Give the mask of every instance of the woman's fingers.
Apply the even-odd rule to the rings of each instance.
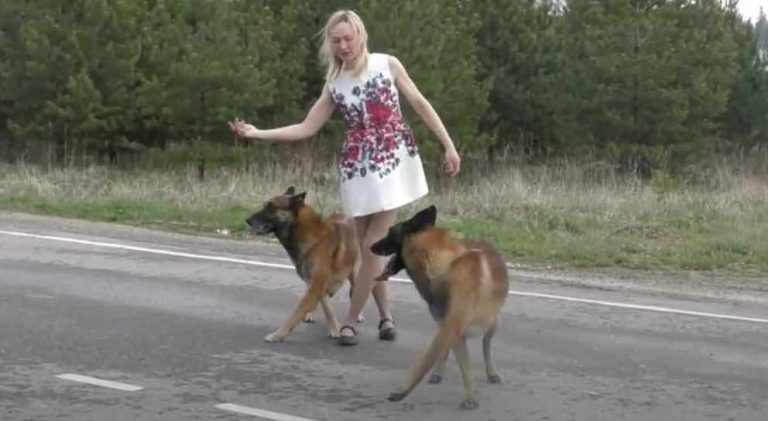
[[[229,120],[228,125],[230,130],[236,137],[240,137],[236,126],[234,122],[230,121]]]
[[[236,137],[241,138],[245,137],[245,122],[239,118],[235,118],[233,121],[229,121],[228,124],[230,130]]]
[[[460,159],[457,153],[453,152],[448,152],[445,157],[444,166],[444,170],[446,174],[452,177],[456,176],[460,170]]]

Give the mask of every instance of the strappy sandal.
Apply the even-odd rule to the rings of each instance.
[[[379,327],[379,340],[393,341],[396,336],[396,331],[394,326],[394,322],[393,318],[384,318],[380,320]],[[390,327],[383,328],[386,322],[392,323]]]
[[[339,333],[338,344],[342,346],[352,346],[357,345],[359,341],[358,334],[357,330],[353,326],[349,325],[345,325],[340,328]],[[354,335],[343,335],[342,332],[346,329],[350,330]]]

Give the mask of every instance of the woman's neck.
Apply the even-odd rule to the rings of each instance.
[[[356,68],[360,61],[364,59],[363,55],[366,53],[362,52],[359,55],[354,58],[350,60],[342,62],[341,67],[342,70],[352,70]]]

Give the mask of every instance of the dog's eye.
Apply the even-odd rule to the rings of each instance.
[[[264,207],[267,211],[274,211],[275,207],[273,203],[271,202],[267,202]]]

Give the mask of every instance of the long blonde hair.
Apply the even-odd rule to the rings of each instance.
[[[363,22],[359,15],[350,10],[338,10],[331,15],[321,33],[322,37],[322,42],[319,52],[320,60],[326,67],[326,73],[325,80],[327,84],[332,82],[340,73],[342,69],[343,62],[334,55],[331,47],[330,32],[333,27],[342,22],[346,22],[350,24],[358,36],[361,43],[360,52],[352,68],[353,75],[358,76],[367,68],[369,51],[367,43],[368,35]]]

